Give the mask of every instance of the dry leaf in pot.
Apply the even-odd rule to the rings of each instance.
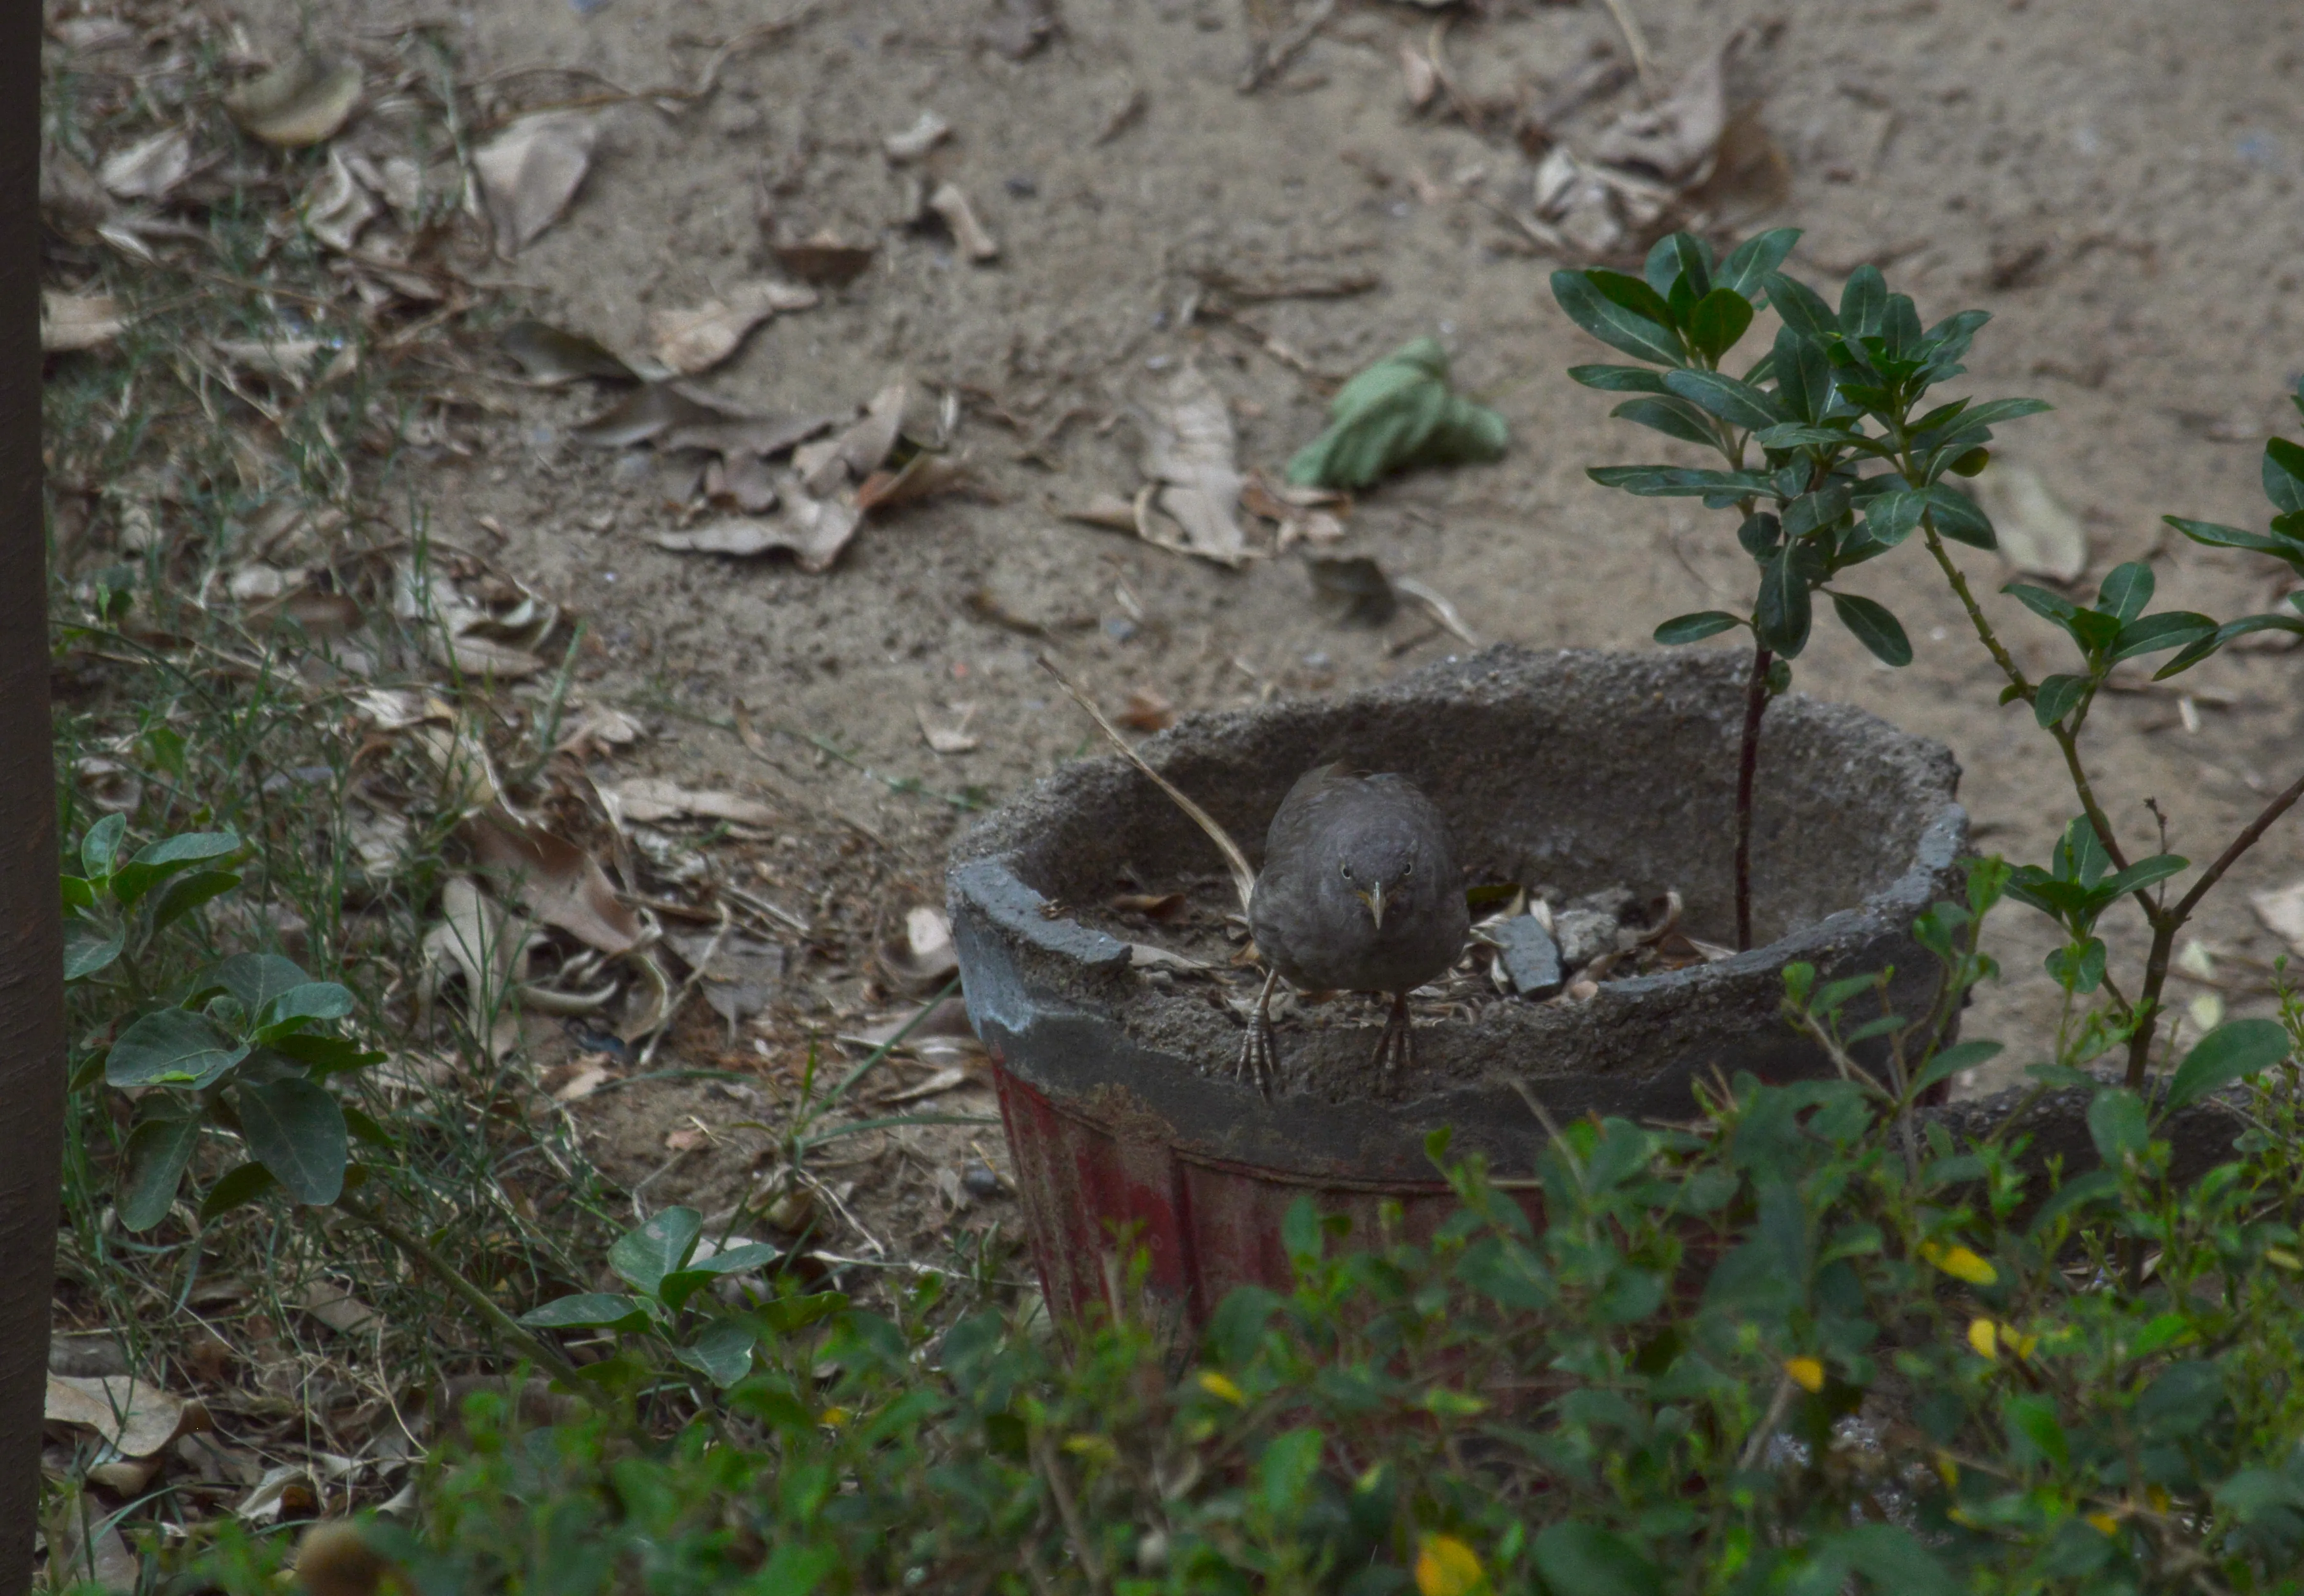
[[[936,989],[957,972],[957,956],[949,924],[941,910],[923,904],[906,912],[899,936],[881,942],[877,961],[896,989],[919,995]]]

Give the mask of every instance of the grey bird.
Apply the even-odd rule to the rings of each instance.
[[[1393,1006],[1374,1059],[1385,1083],[1417,1057],[1405,995],[1449,969],[1462,952],[1469,932],[1469,916],[1450,831],[1444,817],[1410,780],[1397,774],[1359,775],[1339,763],[1310,769],[1294,784],[1274,817],[1248,910],[1253,937],[1269,968],[1237,1068],[1269,1094],[1279,1071],[1268,1006],[1276,979],[1305,990],[1343,989],[1389,993]]]

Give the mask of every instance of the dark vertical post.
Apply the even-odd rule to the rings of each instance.
[[[0,1596],[19,1596],[30,1587],[39,1482],[39,1452],[56,1223],[64,1068],[55,801],[52,763],[41,465],[38,177],[41,5],[35,0],[0,3]]]

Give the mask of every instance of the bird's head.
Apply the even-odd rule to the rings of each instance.
[[[1381,931],[1387,910],[1415,891],[1418,869],[1417,848],[1412,841],[1393,836],[1372,836],[1361,839],[1337,863],[1343,886],[1366,908],[1376,930]]]

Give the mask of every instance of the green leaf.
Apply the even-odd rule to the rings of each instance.
[[[2058,1219],[2090,1203],[2118,1196],[2119,1177],[2110,1170],[2099,1169],[2066,1181],[2033,1217],[2028,1232],[2036,1237],[2047,1233]]]
[[[2211,617],[2192,612],[2169,611],[2144,616],[2129,623],[2120,630],[2109,657],[2110,664],[2171,648],[2187,646],[2213,636],[2218,628]]]
[[[80,854],[84,871],[91,879],[103,880],[111,873],[126,826],[125,815],[114,813],[104,816],[90,827],[82,840]]]
[[[1256,1461],[1262,1505],[1272,1516],[1284,1524],[1292,1521],[1302,1513],[1325,1452],[1325,1436],[1319,1430],[1309,1426],[1293,1429],[1272,1439]]]
[[[1850,485],[1844,481],[1835,481],[1812,492],[1802,494],[1789,504],[1783,513],[1783,534],[1789,539],[1801,539],[1817,531],[1834,524],[1847,514],[1851,500]]]
[[[1330,427],[1292,458],[1287,472],[1291,483],[1354,489],[1365,488],[1390,473],[1416,465],[1492,461],[1504,455],[1509,431],[1502,415],[1453,392],[1448,385],[1448,356],[1437,339],[1416,340],[1351,378],[1332,400]]]
[[[2012,1442],[2020,1439],[2060,1469],[2070,1467],[2070,1443],[2057,1417],[2054,1401],[2042,1396],[2017,1395],[2008,1398],[2004,1411]]]
[[[2292,541],[2224,525],[2169,515],[2162,519],[2194,541],[2208,546],[2240,548],[2272,554],[2294,563],[2303,552]]]
[[[243,1136],[250,1150],[298,1202],[317,1207],[333,1203],[342,1193],[348,1154],[348,1136],[344,1117],[334,1097],[323,1087],[303,1076],[292,1076],[260,1085],[241,1084],[234,1094]]]
[[[1821,344],[1788,324],[1780,328],[1775,344],[1773,368],[1779,402],[1792,415],[1809,423],[1820,422],[1832,407],[1834,388],[1831,363]]]
[[[1638,313],[1606,297],[1587,273],[1563,269],[1554,271],[1549,280],[1555,301],[1577,325],[1603,342],[1635,358],[1670,367],[1684,367],[1687,358],[1685,347],[1669,326],[1651,316]]]
[[[1666,296],[1669,285],[1662,289],[1639,277],[1605,268],[1591,268],[1584,274],[1590,285],[1608,302],[1639,318],[1665,327],[1673,327],[1677,322]],[[1656,250],[1662,251],[1666,246],[1660,242]]]
[[[253,1201],[277,1188],[278,1183],[271,1171],[259,1162],[249,1161],[234,1167],[216,1181],[201,1201],[198,1214],[203,1225],[233,1210]]]
[[[1723,611],[1707,611],[1682,615],[1661,624],[1654,632],[1654,641],[1667,646],[1678,646],[1695,642],[1745,624],[1740,617]]]
[[[2028,584],[2012,582],[2004,585],[2001,590],[2004,594],[2015,598],[2026,607],[2054,624],[2078,641],[2078,634],[2071,622],[2080,610],[2072,602],[2047,590]]]
[[[1847,279],[1843,290],[1838,318],[1840,329],[1845,336],[1852,338],[1881,332],[1886,312],[1888,295],[1885,280],[1878,267],[1868,263],[1859,267]]]
[[[1866,519],[1874,540],[1892,548],[1906,539],[1918,524],[1928,504],[1925,493],[1901,488],[1884,492],[1872,498],[1866,506]]]
[[[348,1132],[355,1138],[380,1150],[390,1150],[398,1147],[397,1141],[369,1114],[352,1105],[342,1105]]]
[[[1782,542],[1782,524],[1778,516],[1766,512],[1756,512],[1740,522],[1737,534],[1740,546],[1756,561],[1763,564]]]
[[[2145,611],[2156,590],[2156,579],[2148,563],[2130,560],[2115,566],[2100,585],[2096,607],[2116,616],[2122,623],[2132,621]]]
[[[764,1244],[750,1243],[713,1253],[708,1259],[693,1260],[684,1267],[690,1270],[716,1275],[748,1272],[765,1268],[777,1261],[784,1255],[779,1248]]]
[[[2145,1101],[2125,1087],[2105,1087],[2088,1102],[2088,1138],[2096,1144],[2096,1156],[2116,1170],[2128,1154],[2140,1154],[2153,1135],[2145,1116]]]
[[[130,1135],[123,1155],[123,1177],[116,1208],[120,1223],[131,1233],[148,1230],[164,1219],[172,1206],[184,1172],[197,1147],[201,1127],[197,1116],[154,1116],[139,1123]]]
[[[1567,1520],[1550,1524],[1537,1535],[1529,1549],[1533,1563],[1555,1596],[1662,1596],[1665,1589],[1663,1573],[1630,1542],[1595,1524]]]
[[[1869,1582],[1871,1589],[1886,1596],[1964,1596],[1969,1586],[1949,1572],[1936,1553],[1902,1525],[1867,1524],[1836,1532],[1821,1549],[1820,1559],[1844,1560],[1848,1567]],[[1808,1585],[1808,1590],[1829,1588]]]
[[[1932,524],[1941,536],[1983,549],[1996,550],[1998,547],[1989,519],[1975,502],[1952,488],[1937,482],[1927,489],[1927,513]]]
[[[2190,1050],[2174,1074],[2162,1104],[2164,1110],[2173,1112],[2235,1081],[2250,1076],[2287,1058],[2291,1042],[2282,1024],[2271,1019],[2252,1018],[2230,1021],[2207,1032]]]
[[[2051,979],[2064,989],[2083,996],[2094,993],[2102,984],[2108,950],[2102,939],[2091,937],[2076,948],[2069,946],[2052,950],[2044,959],[2044,967]]]
[[[236,853],[242,844],[235,833],[229,831],[188,834],[161,839],[140,850],[129,863],[120,866],[112,876],[112,889],[117,901],[126,906],[139,901],[155,884],[193,864]]]
[[[1915,1091],[1921,1090],[1964,1071],[1987,1063],[2003,1050],[2003,1044],[1996,1041],[1978,1040],[1962,1042],[1941,1050],[1927,1060],[1913,1084]]]
[[[217,964],[209,977],[238,1000],[253,1023],[270,1003],[290,990],[310,983],[311,978],[293,962],[276,955],[247,953],[232,955]]]
[[[1692,305],[1713,287],[1711,248],[1698,235],[1682,230],[1660,238],[1649,250],[1643,265],[1644,284],[1656,293]]]
[[[585,1293],[562,1296],[520,1315],[517,1321],[527,1328],[543,1329],[609,1329],[623,1331],[642,1329],[651,1322],[647,1305],[630,1296],[617,1294]]]
[[[690,1346],[673,1348],[674,1357],[707,1376],[716,1386],[724,1388],[742,1379],[750,1371],[758,1329],[750,1320],[739,1315],[727,1315],[707,1325]]]
[[[342,1037],[302,1031],[294,1031],[269,1038],[266,1045],[270,1051],[281,1054],[325,1075],[381,1063],[387,1055],[380,1051],[363,1049],[358,1044]]]
[[[1830,596],[1839,619],[1876,658],[1894,667],[1910,664],[1914,655],[1909,639],[1894,615],[1878,602],[1859,596],[1834,593]]]
[[[116,1089],[180,1084],[199,1091],[215,1083],[249,1055],[249,1046],[232,1042],[206,1017],[177,1007],[156,1011],[131,1024],[113,1044],[106,1062],[106,1081]]]
[[[1663,373],[1647,368],[1605,364],[1582,364],[1569,368],[1567,374],[1571,380],[1587,386],[1604,391],[1667,394]]]
[[[1639,497],[1680,497],[1741,496],[1770,492],[1768,478],[1757,472],[1738,472],[1654,465],[1587,468],[1587,476],[1600,485],[1616,487]]]
[[[64,927],[64,980],[68,982],[82,980],[107,967],[116,960],[124,944],[123,933],[115,930],[108,935],[100,928],[75,916],[66,919]]]
[[[2261,630],[2279,630],[2304,636],[2304,621],[2274,614],[2262,614],[2231,621],[2184,649],[2177,657],[2155,673],[2154,680],[2163,680],[2179,674],[2209,657],[2236,637]]]
[[[180,875],[170,880],[151,898],[151,930],[156,932],[178,921],[191,911],[238,886],[243,878],[233,871],[200,870]]]
[[[296,1026],[316,1021],[326,1022],[343,1018],[352,1014],[354,1005],[352,993],[337,982],[305,981],[273,997],[255,1017],[264,1029],[285,1025]]]
[[[1823,348],[1839,341],[1840,331],[1837,319],[1824,301],[1808,286],[1776,270],[1764,276],[1762,286],[1769,303],[1784,324]]]
[[[623,1235],[611,1248],[608,1259],[611,1269],[635,1289],[653,1296],[665,1276],[685,1266],[700,1235],[702,1215],[692,1208],[676,1206],[664,1210],[642,1226]]]
[[[1707,447],[1717,447],[1720,436],[1710,418],[1687,401],[1675,397],[1642,396],[1622,403],[1610,412],[1611,417],[1631,420],[1674,437]]]
[[[2108,902],[2180,873],[2189,866],[2189,859],[2173,854],[2158,854],[2139,861],[2098,883],[2094,889]]]
[[[1770,426],[1753,434],[1753,441],[1768,450],[1786,450],[1812,446],[1835,447],[1850,443],[1851,435],[1844,430],[1795,422]]]
[[[2263,487],[2269,500],[2283,514],[2304,512],[2304,447],[2288,439],[2276,437],[2266,440],[2261,472]]]
[[[1749,300],[1759,293],[1766,277],[1779,268],[1801,235],[1800,228],[1779,227],[1757,234],[1737,245],[1720,264],[1713,277],[1716,286],[1729,289]]]
[[[2054,407],[2046,402],[2033,398],[2008,398],[1984,402],[1971,405],[1960,417],[1962,431],[1976,427],[1989,428],[2010,420],[2052,411]]]
[[[1667,373],[1665,382],[1673,393],[1735,426],[1749,429],[1764,429],[1788,419],[1779,409],[1772,397],[1762,390],[1717,372],[1681,369]]]
[[[2075,709],[2088,694],[2091,684],[2089,677],[2066,674],[2051,675],[2038,683],[2033,707],[2037,723],[2044,729],[2055,726]]]
[[[1689,319],[1689,341],[1697,350],[1715,360],[1735,345],[1748,329],[1753,318],[1753,307],[1744,296],[1726,287],[1716,287],[1695,302]]]
[[[1764,569],[1754,623],[1758,643],[1787,659],[1796,658],[1805,646],[1812,624],[1809,587],[1794,560],[1795,546],[1788,544],[1773,556]]]

